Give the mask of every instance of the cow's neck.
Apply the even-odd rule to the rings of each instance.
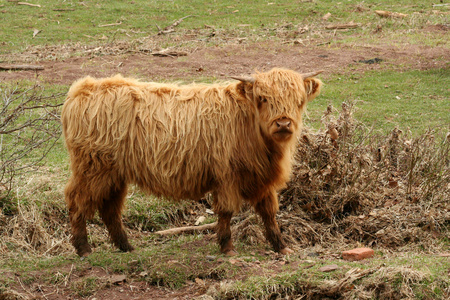
[[[272,189],[278,190],[286,184],[284,183],[288,180],[291,169],[291,146],[280,144],[261,134],[260,139],[257,143],[248,144],[247,153],[254,153],[253,157],[245,157],[249,160],[243,161],[243,164],[238,167],[240,178],[241,193],[244,198],[251,200],[256,200],[267,194]]]

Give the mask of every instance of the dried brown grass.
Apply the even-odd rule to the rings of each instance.
[[[0,256],[12,258],[21,256],[46,257],[68,254],[73,252],[70,242],[68,219],[65,212],[64,202],[62,200],[62,183],[58,188],[51,184],[62,180],[48,174],[36,174],[31,176],[19,187],[15,190],[14,197],[10,195],[8,202],[13,209],[6,214],[0,210]]]

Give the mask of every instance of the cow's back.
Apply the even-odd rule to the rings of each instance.
[[[127,181],[136,183],[150,193],[178,198],[196,198],[212,188],[216,182],[231,172],[230,162],[239,141],[236,135],[236,114],[240,113],[224,97],[222,90],[215,88],[208,89],[195,87],[181,88],[177,86],[151,83],[142,83],[117,76],[112,78],[98,80],[87,78],[77,82],[70,89],[67,100],[63,108],[62,119],[65,138],[72,162],[82,156],[91,158],[99,172],[103,169],[112,169]]]

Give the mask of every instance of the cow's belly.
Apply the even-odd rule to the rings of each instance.
[[[187,172],[184,170],[177,172],[153,172],[156,170],[148,170],[144,176],[135,176],[135,183],[142,189],[149,194],[171,198],[176,200],[191,199],[196,200],[202,198],[204,194],[214,189],[215,181],[208,170],[193,172]]]

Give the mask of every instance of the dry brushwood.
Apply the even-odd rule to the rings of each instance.
[[[62,105],[61,100],[63,94],[56,94],[49,96],[43,96],[41,88],[36,85],[24,90],[17,86],[12,88],[6,87],[0,87],[2,101],[0,106],[0,184],[8,193],[15,177],[20,175],[38,165],[54,145],[61,134],[58,107]]]
[[[287,238],[291,244],[310,245],[332,243],[336,246],[346,244],[350,241],[361,242],[369,246],[376,245],[392,248],[418,245],[421,240],[429,240],[426,246],[432,249],[438,245],[432,241],[437,237],[450,237],[448,226],[450,219],[450,140],[431,131],[417,137],[397,129],[386,135],[378,134],[353,118],[354,107],[353,103],[344,103],[337,117],[335,109],[329,106],[322,119],[326,131],[313,132],[306,128],[301,136],[291,179],[287,188],[280,193],[280,205],[279,220]],[[238,238],[246,239],[248,235],[243,231],[238,231]]]
[[[353,104],[344,103],[338,118],[333,117],[333,108],[329,107],[322,120],[328,131],[315,133],[305,129],[299,145],[293,177],[287,188],[282,192],[281,213],[287,210],[288,218],[304,218],[311,228],[303,228],[301,234],[308,237],[298,236],[299,230],[293,226],[286,229],[301,241],[308,241],[312,244],[320,242],[324,238],[359,241],[382,244],[388,247],[398,247],[431,236],[450,236],[446,226],[450,220],[450,143],[443,137],[438,138],[432,130],[418,137],[412,137],[395,128],[388,136],[377,135],[353,118]]]

